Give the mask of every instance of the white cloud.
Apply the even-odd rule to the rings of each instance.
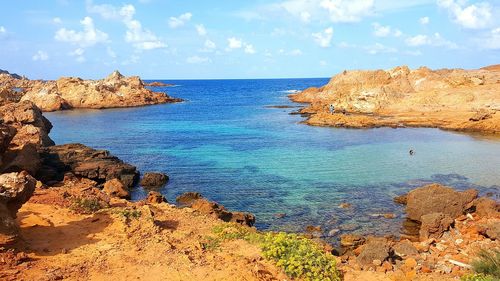
[[[333,29],[334,28],[330,27],[321,32],[315,33],[312,34],[312,36],[318,45],[323,48],[330,47],[332,38],[333,36]]]
[[[253,46],[254,45],[248,44],[246,44],[245,47],[244,52],[248,54],[255,54],[256,52]]]
[[[455,49],[459,47],[456,43],[449,41],[444,38],[438,33],[434,33],[434,35],[433,36],[423,35],[422,34],[407,38],[405,41],[407,45],[412,47],[427,46],[442,47],[446,47],[451,49]]]
[[[82,48],[78,48],[73,51],[69,53],[69,55],[75,57],[77,62],[79,62],[81,63],[85,61],[86,60],[84,56],[85,50]]]
[[[395,53],[398,51],[395,48],[386,46],[380,43],[374,43],[376,44],[365,47],[365,49],[368,53],[373,55],[381,53]]]
[[[132,55],[130,58],[122,62],[122,65],[126,65],[135,64],[139,62],[140,58],[140,57],[136,55]]]
[[[207,35],[207,31],[203,24],[199,24],[195,26],[196,30],[198,34],[198,35],[203,36]]]
[[[319,62],[320,66],[327,66],[328,65],[326,61],[322,60]]]
[[[500,27],[499,27],[490,31],[487,35],[482,37],[477,40],[477,42],[480,48],[487,49],[496,50],[500,50]]]
[[[330,20],[333,22],[355,22],[359,21],[364,17],[372,14],[374,6],[374,0],[323,0],[320,4],[321,7],[326,9],[329,13]]]
[[[49,57],[47,53],[43,51],[39,50],[38,49],[37,53],[36,53],[32,56],[32,60],[35,61],[45,61],[49,59]]]
[[[423,17],[419,19],[419,23],[423,25],[425,25],[429,24],[430,20],[429,17]]]
[[[83,27],[83,31],[69,30],[65,28],[62,28],[57,31],[54,38],[58,41],[67,42],[85,47],[92,46],[98,43],[103,43],[108,41],[108,34],[105,33],[95,28],[92,18],[88,17],[83,18],[80,22]]]
[[[166,43],[165,43],[152,32],[150,30],[143,28],[141,22],[133,18],[136,11],[134,5],[128,4],[124,5],[120,8],[108,4],[98,5],[93,5],[91,0],[87,1],[87,2],[87,11],[100,14],[104,19],[121,20],[126,27],[125,41],[132,44],[135,49],[142,50],[149,50],[168,47]],[[135,63],[134,60],[128,60],[132,63]]]
[[[209,50],[212,50],[216,48],[216,44],[212,41],[208,39],[206,39],[204,45],[205,48]]]
[[[4,26],[0,26],[0,34],[5,34],[7,31],[5,27]]]
[[[52,20],[53,23],[56,24],[62,24],[62,22],[61,18],[58,17],[54,17]]]
[[[176,17],[170,17],[169,19],[169,23],[168,23],[171,28],[177,28],[182,26],[192,18],[192,14],[188,12],[188,13],[181,14],[180,16]]]
[[[375,35],[377,37],[386,37],[391,35],[395,37],[399,37],[403,34],[402,33],[399,29],[394,29],[390,26],[384,26],[377,22],[376,22],[372,24],[373,30],[374,28],[373,35]]]
[[[288,55],[293,56],[299,56],[303,54],[303,52],[299,49],[293,49],[295,50],[291,50],[288,54]]]
[[[452,18],[453,21],[458,24],[465,28],[474,29],[478,29],[485,28],[491,25],[493,20],[492,9],[491,5],[487,2],[484,2],[473,4],[466,6],[466,1],[460,0],[437,0],[438,5],[443,8],[447,9]]]
[[[108,55],[112,58],[116,58],[117,56],[115,52],[114,52],[110,46],[108,46],[106,51]]]
[[[231,49],[237,49],[242,48],[243,44],[242,40],[240,39],[234,38],[236,37],[232,37],[227,39],[228,43],[228,48]]]
[[[211,62],[210,58],[204,57],[195,56],[191,56],[186,59],[186,62],[190,64],[210,63]]]

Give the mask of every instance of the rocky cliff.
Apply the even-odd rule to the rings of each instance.
[[[105,108],[128,107],[177,102],[181,101],[181,99],[173,98],[164,93],[154,92],[146,88],[142,80],[138,76],[126,77],[115,71],[104,79],[98,80],[84,80],[80,78],[70,77],[63,77],[55,81],[31,80],[24,78],[20,79],[9,74],[0,74],[0,102],[5,103],[8,101],[31,101],[37,105],[42,111],[52,111],[75,108],[94,108],[98,109]]]
[[[423,67],[413,70],[405,66],[401,66],[388,70],[364,70],[344,71],[334,76],[327,85],[319,88],[309,88],[298,94],[289,95],[293,101],[311,104],[301,112],[313,114],[306,123],[313,125],[335,126],[342,127],[375,127],[384,126],[399,127],[403,126],[436,127],[447,129],[478,131],[496,133],[500,132],[500,114],[496,114],[500,109],[500,66],[491,66],[476,70],[450,69],[433,70]],[[334,104],[337,114],[330,114],[328,108],[330,104]]]

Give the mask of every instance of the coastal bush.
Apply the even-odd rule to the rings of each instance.
[[[466,275],[462,276],[460,280],[463,281],[494,281],[499,279],[495,279],[491,276],[486,275],[482,274],[468,274],[470,275]]]
[[[489,275],[497,279],[500,279],[500,250],[481,250],[478,254],[478,258],[472,262],[472,267],[474,272],[485,275]]]
[[[127,224],[130,220],[135,219],[139,219],[141,216],[141,211],[139,210],[127,208],[124,208],[117,213],[122,216],[123,219]]]
[[[89,214],[95,213],[96,212],[104,207],[100,200],[97,198],[92,197],[86,198],[80,197],[76,197],[72,199],[72,202],[70,206],[70,209],[78,213]]]
[[[215,249],[219,247],[221,242],[227,240],[242,239],[254,244],[258,244],[261,248],[264,257],[275,262],[277,266],[283,269],[287,275],[294,278],[299,278],[308,281],[318,280],[325,281],[341,280],[340,275],[336,268],[336,260],[331,254],[327,253],[315,242],[302,236],[296,234],[278,233],[260,233],[251,228],[232,223],[226,223],[214,227],[213,232],[216,236],[207,238],[204,248],[209,249]]]
[[[332,255],[324,252],[318,244],[306,238],[296,234],[278,233],[266,233],[264,237],[262,244],[263,255],[267,258],[275,261],[277,266],[282,267],[287,275],[296,278],[300,278],[306,280],[341,280],[340,275],[336,268],[336,260]]]

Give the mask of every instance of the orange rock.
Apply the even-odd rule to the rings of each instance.
[[[421,272],[426,273],[431,273],[432,271],[430,267],[423,265],[421,269]]]

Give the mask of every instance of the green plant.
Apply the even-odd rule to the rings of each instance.
[[[470,274],[462,276],[460,280],[463,281],[495,281],[495,279],[491,276],[486,275],[482,274]],[[497,278],[496,280],[498,280]]]
[[[136,209],[134,209],[124,208],[119,211],[118,214],[121,215],[125,222],[128,222],[133,219],[139,219],[141,216],[141,211]]]
[[[479,273],[485,275],[489,275],[498,279],[500,279],[500,250],[481,250],[478,254],[478,258],[472,262],[472,267],[475,273]]]
[[[78,213],[89,214],[94,213],[103,208],[104,208],[103,204],[101,204],[100,200],[97,198],[88,198],[74,197],[72,201],[70,208],[74,211]]]
[[[326,281],[341,280],[339,272],[336,269],[336,260],[332,255],[324,252],[319,245],[311,240],[296,234],[278,233],[268,233],[264,235],[263,243],[261,243],[264,256],[269,259],[274,260],[278,266],[283,268],[286,274],[292,277],[301,278],[305,280],[318,280]]]
[[[241,239],[260,246],[264,257],[275,262],[277,266],[282,268],[288,276],[295,278],[300,278],[307,281],[334,281],[341,280],[339,272],[336,269],[336,260],[331,254],[327,253],[315,242],[302,236],[296,234],[278,233],[260,233],[251,228],[232,223],[224,223],[213,228],[214,237],[207,237],[206,241],[203,245],[205,249],[215,249],[219,248],[221,242],[227,240]]]

